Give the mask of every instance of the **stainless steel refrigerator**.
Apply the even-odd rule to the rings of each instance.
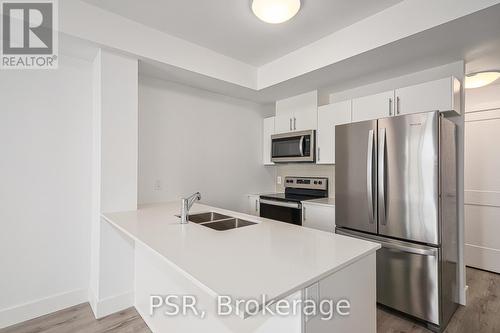
[[[337,233],[380,243],[383,248],[377,252],[377,301],[381,304],[424,321],[435,331],[444,329],[457,307],[458,297],[458,249],[457,216],[456,125],[438,112],[427,112],[336,126],[335,148],[336,152],[335,188]]]

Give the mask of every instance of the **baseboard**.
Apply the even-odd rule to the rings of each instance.
[[[104,299],[100,300],[96,300],[94,295],[89,294],[89,302],[91,305],[95,317],[98,319],[134,306],[134,292],[130,291],[119,295],[108,297]]]
[[[0,329],[48,314],[54,312],[73,306],[83,303],[88,302],[88,292],[85,288],[64,293],[54,295],[27,303],[0,310]]]

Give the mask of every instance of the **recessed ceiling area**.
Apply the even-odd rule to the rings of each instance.
[[[260,66],[287,54],[293,51],[396,4],[403,0],[302,0],[302,7],[298,14],[291,20],[281,24],[268,24],[261,21],[251,12],[251,0],[212,0],[208,1],[190,0],[83,0],[86,2],[163,32],[199,45],[254,66]]]

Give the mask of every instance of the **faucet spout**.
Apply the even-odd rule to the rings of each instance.
[[[188,221],[189,211],[196,200],[201,200],[201,192],[197,192],[192,195],[186,198],[183,198],[181,202],[181,224],[185,224],[189,222]]]

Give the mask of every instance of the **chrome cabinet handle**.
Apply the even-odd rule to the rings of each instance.
[[[255,210],[257,213],[258,209],[258,199],[256,199],[255,202]]]
[[[368,138],[367,159],[367,189],[368,203],[369,223],[372,224],[374,223],[374,215],[373,190],[373,163],[374,141],[374,130],[369,130]]]
[[[304,205],[303,210],[303,221],[306,221],[306,208]]]
[[[294,116],[293,120],[294,118],[294,130],[296,130],[296,119]]]
[[[389,115],[392,116],[392,107],[393,99],[391,98],[389,98]]]
[[[399,116],[400,112],[400,98],[399,95],[396,99],[396,114],[398,114]]]
[[[289,125],[290,131],[292,131],[292,118],[289,119],[290,123],[290,127]]]
[[[320,161],[320,147],[318,147],[318,161]]]
[[[386,129],[384,128],[380,130],[379,136],[378,165],[378,192],[379,200],[378,205],[379,211],[380,221],[382,225],[387,225],[386,214],[386,194],[385,185],[386,177],[385,172],[385,161],[386,155],[385,157],[386,143]]]

